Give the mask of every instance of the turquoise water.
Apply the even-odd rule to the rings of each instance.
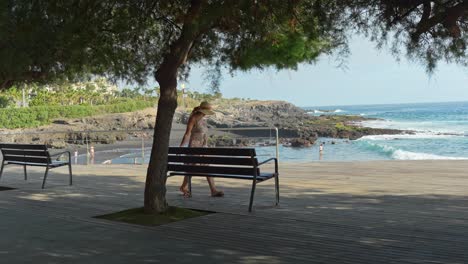
[[[324,114],[319,110],[328,110],[327,114],[348,114],[379,118],[379,120],[362,122],[364,126],[379,128],[390,128],[415,131],[415,135],[390,135],[368,136],[362,138],[344,146],[331,146],[328,152],[324,154],[324,159],[331,160],[379,160],[383,159],[404,160],[435,159],[468,159],[468,102],[453,102],[449,103],[434,103],[412,104],[386,105],[351,106],[309,107],[305,108],[312,115]]]
[[[316,144],[307,148],[294,148],[282,146],[279,147],[281,161],[298,162],[316,161],[320,160],[327,161],[391,160],[468,159],[468,102],[448,103],[400,104],[392,105],[367,105],[347,106],[303,107],[312,115],[361,115],[367,117],[379,118],[379,120],[367,121],[361,125],[379,128],[390,128],[415,131],[415,134],[367,136],[354,141],[324,138],[319,138]],[[123,150],[110,161],[114,163],[142,163],[142,154],[140,149]],[[275,156],[276,147],[256,147],[260,159]],[[323,154],[319,154],[318,147],[321,142],[325,142]],[[148,162],[150,151],[146,149],[144,163]]]

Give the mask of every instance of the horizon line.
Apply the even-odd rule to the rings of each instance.
[[[435,101],[417,102],[413,102],[393,103],[378,103],[350,104],[345,104],[327,105],[323,105],[303,106],[297,105],[298,107],[303,108],[323,107],[328,107],[345,106],[375,106],[394,105],[398,105],[417,104],[433,104],[452,103],[468,103],[468,100],[463,100],[461,101],[457,100],[455,101]]]

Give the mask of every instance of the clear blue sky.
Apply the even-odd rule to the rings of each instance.
[[[337,68],[334,59],[329,57],[322,57],[315,65],[303,65],[296,71],[277,71],[273,69],[262,71],[238,72],[232,77],[228,73],[224,74],[220,89],[225,97],[239,97],[266,100],[285,100],[301,106],[351,105],[362,104],[383,104],[427,102],[468,101],[468,69],[457,65],[440,64],[435,73],[431,77],[426,74],[424,66],[407,61],[404,57],[399,63],[385,48],[377,51],[374,44],[363,38],[356,38],[350,43],[351,54],[347,61],[347,69]],[[203,69],[199,67],[193,67],[186,86],[191,91],[207,91],[208,83],[203,80]]]

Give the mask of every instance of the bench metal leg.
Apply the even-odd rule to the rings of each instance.
[[[275,178],[275,185],[276,201],[276,206],[280,205],[279,204],[279,197],[280,199],[279,192],[279,177],[278,173],[276,173]]]
[[[48,175],[49,167],[46,167],[46,169],[43,180],[42,189],[44,189],[47,176]]]
[[[252,212],[253,201],[255,192],[256,185],[256,181],[254,178],[252,185],[250,200],[249,207],[249,212]]]
[[[69,178],[70,176],[69,180],[69,184],[71,187],[72,183],[72,170],[71,163],[68,164],[69,170]]]
[[[26,165],[22,166],[24,167],[24,179],[26,182],[27,178],[27,174]]]
[[[0,172],[0,179],[2,175],[4,169],[5,163],[6,162],[2,161]]]

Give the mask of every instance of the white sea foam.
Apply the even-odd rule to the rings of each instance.
[[[468,131],[468,125],[466,122],[454,121],[423,121],[417,122],[403,121],[381,120],[370,120],[368,121],[363,121],[358,124],[362,125],[362,126],[375,128],[392,129],[407,130],[416,131],[424,133],[441,134],[446,134],[463,135],[464,131]]]
[[[452,157],[436,155],[435,154],[421,153],[406,151],[398,149],[393,152],[392,157],[393,158],[397,160],[464,160],[468,159],[468,158],[464,157]]]
[[[323,110],[316,109],[306,112],[309,114],[322,114],[339,113],[346,112],[346,111],[341,109],[329,110]]]
[[[434,133],[426,132],[426,133],[404,134],[400,134],[390,135],[386,134],[382,135],[374,135],[364,136],[358,140],[388,140],[409,139],[434,139],[451,138],[461,136],[463,135],[458,134],[446,134]]]

